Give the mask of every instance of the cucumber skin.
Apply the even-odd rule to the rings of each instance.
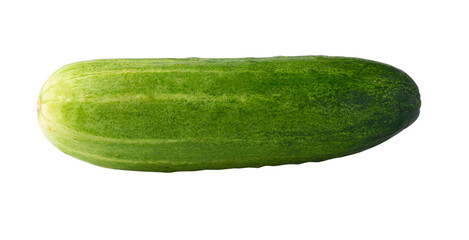
[[[316,56],[250,58],[234,59],[205,59],[197,58],[175,59],[111,59],[84,61],[66,65],[54,73],[42,87],[38,102],[38,121],[45,136],[60,150],[74,157],[99,166],[116,169],[165,172],[269,166],[321,161],[353,154],[382,143],[407,127],[417,119],[421,103],[417,85],[405,72],[385,64],[357,58]]]

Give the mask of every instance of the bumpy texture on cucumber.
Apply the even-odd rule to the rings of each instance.
[[[41,90],[38,102],[38,120],[44,134],[57,148],[74,157],[99,166],[118,169],[164,172],[268,166],[320,161],[356,153],[374,146],[390,138],[414,122],[419,115],[420,97],[416,84],[405,72],[388,65],[368,60],[353,58],[317,56],[248,58],[238,59],[118,59],[96,60],[74,63],[62,67],[50,77]]]

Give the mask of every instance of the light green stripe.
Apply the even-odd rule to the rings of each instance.
[[[69,101],[74,102],[89,102],[98,103],[119,102],[123,102],[160,100],[175,100],[198,101],[227,101],[232,100],[239,102],[245,102],[251,100],[267,100],[270,98],[268,96],[260,95],[223,95],[219,96],[209,95],[178,94],[177,94],[157,93],[152,95],[144,94],[131,94],[115,96],[95,97],[86,97],[64,100],[65,102]],[[53,99],[48,99],[47,102]]]
[[[99,160],[111,162],[126,163],[139,164],[137,163],[152,164],[164,164],[170,163],[167,161],[148,161],[125,159],[119,159],[111,158],[96,154],[94,154],[78,151],[75,149],[66,146],[66,145],[62,144],[57,141],[51,141],[63,151],[67,153],[75,153],[86,157],[90,160],[98,159]]]
[[[105,137],[93,135],[81,132],[76,131],[61,124],[57,123],[55,123],[54,130],[56,131],[58,130],[62,133],[64,133],[69,136],[73,138],[87,139],[88,140],[103,141],[116,143],[129,144],[154,144],[169,143],[184,142],[189,140],[177,139],[122,139]]]
[[[108,142],[126,144],[159,144],[170,143],[193,142],[208,142],[206,141],[215,142],[242,142],[259,143],[266,142],[259,140],[237,139],[206,138],[200,139],[196,138],[176,139],[125,139],[113,138],[98,136],[76,131],[63,125],[58,123],[54,123],[54,128],[53,126],[54,131],[59,131],[72,138],[75,138],[98,141],[103,142]]]
[[[193,69],[154,69],[150,70],[134,69],[127,69],[125,70],[112,70],[106,71],[92,72],[87,74],[83,73],[80,73],[80,78],[83,78],[95,76],[109,76],[123,74],[133,73],[137,74],[152,73],[224,73],[222,74],[231,73],[254,73],[265,72],[261,70],[238,70],[240,69],[232,70],[228,69],[224,70],[215,70]],[[63,78],[69,74],[63,74]],[[76,75],[76,73],[69,73],[72,75]]]
[[[73,137],[82,139],[109,142],[125,144],[158,144],[171,143],[194,142],[208,142],[206,141],[213,142],[241,142],[260,143],[265,141],[256,140],[240,139],[231,139],[211,138],[207,138],[199,139],[195,138],[175,139],[124,139],[103,137],[75,131],[71,129],[65,130],[65,128],[59,128],[55,127],[55,130],[58,130],[73,138]]]

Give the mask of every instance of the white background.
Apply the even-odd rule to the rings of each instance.
[[[0,6],[0,138],[0,239],[278,239],[393,239],[469,239],[469,217],[468,96],[468,31],[469,13],[463,1],[303,1],[96,1],[1,1]],[[112,170],[93,166],[64,154],[47,141],[36,122],[36,102],[41,86],[56,69],[71,62],[101,58],[222,57],[266,57],[279,55],[336,55],[366,58],[391,64],[407,72],[418,84],[422,97],[421,115],[413,125],[385,143],[362,153],[320,163],[250,169],[186,172],[168,174]]]

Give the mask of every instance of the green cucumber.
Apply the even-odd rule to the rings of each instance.
[[[46,137],[58,148],[65,153],[98,166],[117,169],[164,172],[270,166],[320,161],[356,153],[382,143],[410,125],[418,118],[421,101],[417,85],[406,73],[389,65],[368,60],[342,57],[310,56],[295,57],[250,58],[234,59],[112,59],[85,61],[66,65],[54,73],[42,87],[38,102],[38,121]]]

